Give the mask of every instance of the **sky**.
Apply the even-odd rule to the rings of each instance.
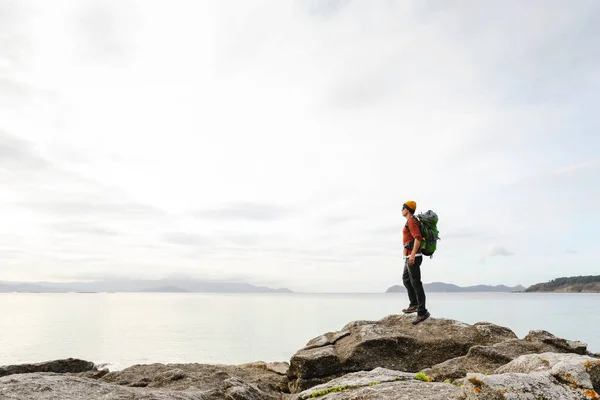
[[[79,281],[114,278],[158,279],[172,277],[237,281],[304,292],[381,292],[402,281],[402,203],[414,199],[418,212],[433,210],[439,215],[440,242],[433,258],[423,259],[422,282],[527,286],[562,276],[600,275],[600,133],[600,49],[600,3],[595,0],[563,1],[428,1],[338,0],[136,1],[130,0],[44,1],[0,0],[0,281]]]

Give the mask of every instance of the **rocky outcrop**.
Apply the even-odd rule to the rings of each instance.
[[[330,332],[311,340],[291,358],[288,374],[291,393],[297,393],[350,372],[369,370],[379,367],[408,372],[415,372],[450,359],[466,355],[471,347],[478,345],[491,345],[517,337],[510,329],[485,322],[470,325],[453,320],[431,318],[416,326],[411,324],[412,318],[402,315],[391,315],[378,321],[353,321],[337,332]]]
[[[153,389],[122,386],[103,382],[88,378],[65,375],[40,373],[7,376],[0,379],[0,399],[39,400],[78,400],[82,399],[91,400],[224,400],[274,400],[280,398],[266,395],[255,387],[235,378],[225,379],[219,389],[213,388],[191,388],[181,391],[162,389]]]
[[[416,379],[414,374],[382,368],[376,368],[370,371],[363,371],[347,374],[326,383],[311,388],[292,396],[290,400],[304,400],[317,397],[324,400],[339,399],[388,399],[392,400],[409,399],[434,400],[445,400],[455,398],[463,391],[456,386],[443,383],[426,382]]]
[[[600,389],[600,359],[575,354],[561,353],[542,353],[518,357],[489,375],[470,373],[455,384],[440,382],[430,382],[418,379],[419,375],[380,368],[348,374],[324,384],[313,387],[293,396],[290,400],[304,400],[316,397],[325,400],[374,400],[378,399],[393,400],[408,399],[437,400],[462,400],[481,399],[498,400],[503,399],[526,400],[535,399],[598,400]],[[424,374],[421,379],[427,378]]]
[[[524,339],[531,342],[540,342],[552,346],[558,352],[574,353],[583,355],[587,353],[587,344],[579,341],[575,341],[559,338],[548,332],[543,330],[535,330],[529,332],[527,336]]]
[[[225,393],[232,386],[238,385],[242,382],[254,387],[263,394],[265,398],[287,392],[288,382],[286,374],[288,367],[288,363],[268,363],[258,362],[238,366],[199,364],[160,364],[136,365],[123,370],[109,373],[102,377],[99,381],[130,387],[144,387],[152,389],[164,389],[180,391],[197,388],[208,389]]]
[[[556,399],[567,400],[600,399],[600,359],[574,354],[541,353],[522,356],[499,368],[491,375],[485,375],[477,373],[469,373],[464,380],[464,400],[484,398],[492,400],[509,399],[515,400],[538,399]]]
[[[570,341],[557,337],[546,331],[531,331],[524,339],[511,339],[489,346],[472,346],[465,356],[454,358],[426,369],[423,372],[438,381],[443,381],[447,379],[453,380],[464,377],[468,372],[475,372],[487,374],[505,364],[522,355],[528,354],[549,352],[564,353],[586,354],[587,346],[584,342]]]
[[[39,372],[66,373],[80,373],[90,371],[97,371],[97,368],[93,362],[71,358],[66,359],[56,360],[32,364],[27,364],[4,366],[0,366],[0,377],[9,375]]]
[[[67,374],[48,374],[40,373],[12,375],[0,379],[0,398],[11,398],[27,400],[48,399],[91,399],[164,400],[170,399],[187,400],[279,400],[287,389],[287,363],[275,363],[269,364],[261,362],[237,366],[194,364],[161,364],[137,365],[118,372],[110,372],[98,379]]]
[[[235,366],[225,365],[190,364],[160,364],[136,365],[120,371],[111,372],[95,370],[94,364],[86,361],[69,359],[68,363],[64,360],[31,365],[2,367],[8,376],[0,379],[0,398],[29,399],[111,399],[146,400],[150,399],[253,400],[277,400],[288,391],[287,371],[289,363],[270,363],[258,362]]]
[[[136,365],[120,371],[99,370],[92,362],[74,359],[58,360],[45,363],[0,367],[0,399],[43,400],[49,399],[134,400],[303,400],[317,398],[324,400],[396,400],[421,399],[428,400],[515,399],[600,399],[600,358],[589,352],[585,343],[559,338],[546,331],[531,331],[521,340],[510,329],[485,322],[471,325],[452,320],[431,318],[418,325],[411,325],[411,317],[391,315],[378,321],[353,321],[339,331],[327,333],[311,340],[291,358],[290,362],[270,363],[259,362],[239,365],[179,364],[158,364]]]

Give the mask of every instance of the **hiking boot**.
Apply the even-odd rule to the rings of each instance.
[[[408,314],[417,312],[417,306],[410,306],[402,310],[403,313]]]
[[[430,313],[428,312],[427,312],[423,315],[417,315],[417,316],[412,322],[413,325],[415,325],[425,320],[430,317]]]

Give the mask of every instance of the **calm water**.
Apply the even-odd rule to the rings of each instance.
[[[138,363],[169,362],[185,363],[190,362],[235,364],[254,361],[286,361],[310,339],[325,332],[338,330],[352,320],[366,319],[375,320],[390,314],[397,314],[406,304],[405,294],[168,294],[108,293],[104,294],[0,294],[0,365],[25,363],[72,357],[108,364],[112,371]],[[468,323],[487,321],[510,327],[520,338],[534,329],[545,329],[558,336],[586,342],[591,351],[600,352],[600,294],[460,293],[428,293],[428,307],[434,317],[452,318]]]

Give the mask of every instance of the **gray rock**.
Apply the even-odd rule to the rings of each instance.
[[[516,373],[548,373],[560,382],[576,387],[586,389],[593,389],[600,392],[600,359],[574,354],[544,353],[522,356],[499,368],[495,372],[495,374]]]
[[[575,391],[565,386],[558,384],[550,375],[528,374],[514,374],[493,375],[486,376],[481,374],[468,374],[463,387],[465,400],[475,399],[498,400],[502,399],[521,400],[536,400],[540,399],[555,400],[581,400],[586,399],[581,391]],[[591,400],[588,396],[587,400]]]
[[[287,374],[289,367],[289,362],[270,362],[268,363],[260,361],[258,362],[248,363],[246,364],[242,364],[238,367],[243,368],[258,368],[267,370],[283,376],[287,376]]]
[[[97,368],[94,363],[79,359],[70,358],[66,359],[56,360],[32,364],[11,365],[7,366],[0,366],[0,377],[16,374],[39,372],[68,373],[80,373],[88,371],[97,371]]]
[[[43,373],[33,373],[8,376],[0,378],[0,399],[7,400],[78,400],[82,399],[91,400],[210,400],[215,400],[219,397],[208,396],[200,392],[180,392],[150,391],[146,389],[125,387],[99,382],[93,379],[59,374]]]
[[[448,319],[431,318],[415,326],[411,324],[412,318],[405,315],[390,315],[378,321],[355,321],[344,326],[340,332],[331,332],[310,341],[291,358],[288,374],[291,393],[297,393],[314,386],[349,373],[381,367],[401,371],[415,372],[450,359],[465,355],[473,345],[490,345],[518,337],[510,329],[484,322],[471,325]]]
[[[570,353],[574,353],[584,355],[587,353],[587,344],[579,341],[574,341],[561,338],[557,337],[550,333],[546,331],[542,330],[533,330],[528,333],[528,335],[523,339],[527,340],[532,341],[542,342],[550,345],[557,349],[562,349],[562,352]]]
[[[457,387],[449,384],[424,382],[414,379],[414,373],[408,373],[382,368],[376,368],[370,371],[363,371],[347,374],[324,384],[313,387],[292,396],[289,400],[305,400],[316,394],[320,400],[344,400],[355,399],[367,400],[371,399],[396,400],[420,399],[427,400],[446,400],[454,398],[463,392]]]
[[[351,334],[348,330],[343,330],[338,332],[330,332],[315,338],[309,341],[303,350],[307,350],[318,347],[321,347],[334,344],[340,339]]]
[[[98,380],[104,382],[123,386],[136,387],[143,387],[151,389],[165,389],[179,391],[192,389],[213,390],[222,393],[238,393],[240,389],[245,393],[251,392],[250,387],[256,388],[262,399],[279,398],[282,393],[288,392],[288,381],[286,375],[279,372],[287,372],[287,363],[278,363],[268,364],[263,362],[235,365],[185,364],[163,364],[159,363],[133,366],[120,371],[110,372]]]
[[[492,372],[496,369],[522,355],[547,352],[584,354],[587,347],[585,343],[569,341],[555,336],[545,331],[532,331],[523,339],[511,339],[489,346],[472,346],[466,355],[449,360],[422,371],[433,377],[436,381],[453,380],[464,377],[469,372],[475,372],[487,374]]]
[[[461,393],[460,389],[450,384],[440,383],[427,383],[419,381],[400,381],[392,383],[385,383],[377,385],[365,387],[355,390],[332,393],[323,396],[319,396],[318,399],[329,400],[413,400],[417,399],[422,400],[449,400],[458,399]]]
[[[599,399],[598,391],[600,390],[600,359],[575,354],[553,353],[543,353],[525,355],[517,358],[506,365],[497,369],[493,375],[485,375],[477,373],[469,373],[463,381],[464,399],[479,399],[483,398],[492,400],[501,399],[523,400],[536,399],[555,399],[568,400]]]
[[[8,376],[0,378],[0,399],[7,400],[53,400],[57,399],[66,400],[78,400],[82,399],[91,400],[276,400],[282,397],[267,394],[261,391],[255,386],[234,377],[225,379],[219,387],[199,388],[192,386],[184,390],[160,389],[121,386],[92,379],[69,375],[46,373],[34,373]]]

